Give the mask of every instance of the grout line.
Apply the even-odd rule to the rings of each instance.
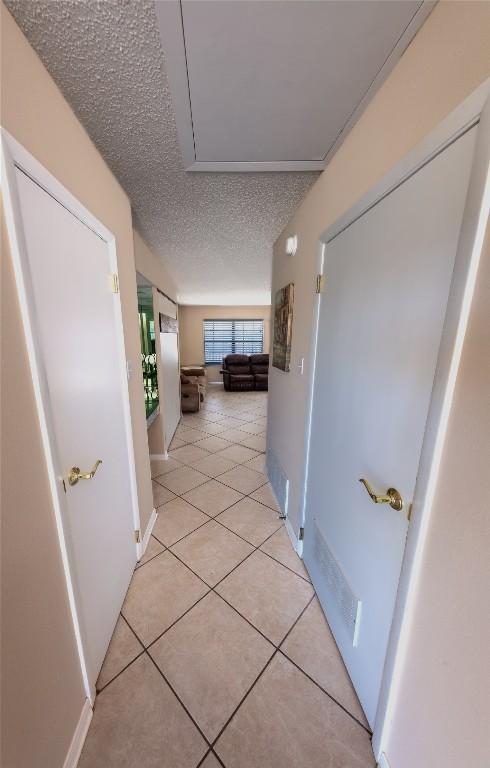
[[[302,617],[311,603],[312,603],[316,595],[314,590],[313,594],[294,622],[288,630],[282,639],[277,645],[276,647],[279,652],[280,646],[284,643],[296,625]]]
[[[270,643],[274,645],[269,638],[265,635],[256,627],[220,594],[214,590],[224,580],[259,548],[254,547],[252,551],[219,581],[212,587],[176,554],[169,549],[167,550],[183,565],[206,586],[208,591],[204,594],[180,616],[159,635],[146,646],[136,633],[129,623],[129,621],[124,615],[123,617],[130,627],[140,643],[147,649],[153,645],[176,624],[205,597],[211,592],[215,592],[223,601],[239,615]]]
[[[242,698],[213,741],[211,745],[214,748],[220,738],[238,711],[252,691],[260,679],[275,657],[278,652],[276,648],[263,668],[254,680],[251,685]]]
[[[260,552],[288,570],[288,571],[304,581],[311,586],[313,586],[311,581],[307,578],[299,574],[295,571],[290,568],[279,560],[265,551],[259,548]],[[259,545],[262,546],[264,545]]]
[[[266,479],[265,483],[257,488],[251,491],[247,494],[232,487],[217,479],[228,471],[232,470],[226,470],[226,472],[216,476],[212,477],[207,477],[206,481],[196,486],[185,491],[180,494],[178,494],[172,491],[174,494],[174,498],[177,497],[182,498],[197,509],[202,512],[204,511],[201,509],[187,499],[185,498],[185,494],[189,493],[195,490],[205,484],[211,480],[214,480],[227,488],[229,488],[237,493],[241,494],[242,498],[245,497],[249,497],[256,501],[251,495],[268,483],[268,479]],[[220,514],[228,509],[235,504],[243,499],[238,500],[219,512],[215,516]],[[273,509],[274,508],[269,507],[261,502],[257,502],[278,514],[282,514],[278,511]],[[157,507],[159,509],[164,506],[175,499],[170,499]],[[195,468],[187,465],[183,465],[191,469]],[[204,513],[211,517],[212,516],[205,512]],[[170,490],[165,486],[166,490]],[[244,466],[242,465],[235,465],[238,466]],[[264,474],[263,472],[259,474]],[[258,470],[252,470],[257,471]]]
[[[224,763],[220,757],[217,752],[214,751],[214,749],[211,749],[211,752],[216,759],[220,766],[222,766],[223,768],[227,768],[226,767]]]
[[[212,590],[206,583],[207,591],[200,597],[176,619],[162,632],[154,639],[147,645],[143,644],[146,651],[149,649],[157,642],[171,629],[188,613],[204,599]]]
[[[200,768],[203,764],[209,755],[212,754],[212,750],[210,748],[204,755],[197,765],[196,768]]]
[[[261,547],[263,543],[269,539],[273,535],[279,531],[282,526],[282,521],[278,519],[279,524],[277,528],[262,542],[257,545],[250,541],[240,534],[235,531],[227,525],[217,518],[223,513],[231,509],[236,505],[231,505],[233,506],[229,508],[215,518],[213,519],[228,531],[239,537],[242,540],[257,549]]]
[[[296,572],[267,552],[259,549],[283,527],[283,522],[278,519],[279,525],[261,544],[255,545],[217,519],[221,515],[235,506],[246,498],[250,498],[276,514],[280,513],[257,499],[253,499],[251,495],[268,483],[268,477],[262,485],[246,494],[231,487],[218,478],[227,472],[212,477],[206,476],[206,480],[188,491],[177,494],[155,478],[151,478],[160,485],[175,494],[173,498],[181,498],[198,511],[205,515],[208,519],[196,528],[185,535],[169,546],[165,544],[153,532],[152,535],[165,549],[136,568],[134,572],[166,552],[170,552],[170,554],[204,584],[207,591],[197,600],[156,638],[146,645],[142,641],[125,616],[121,612],[121,616],[143,649],[134,658],[97,692],[97,696],[101,693],[139,658],[145,653],[150,659],[203,738],[209,748],[196,768],[202,765],[211,753],[224,768],[224,763],[213,748],[235,715],[275,657],[279,653],[338,706],[357,724],[371,736],[372,732],[350,712],[333,696],[315,680],[282,650],[282,646],[316,596],[314,588],[310,581]],[[153,646],[189,612],[211,592],[217,596],[272,646],[274,650],[266,664],[257,676],[215,738],[211,742],[205,735],[192,715],[152,656],[150,651]],[[250,557],[258,551],[266,556],[308,584],[313,590],[313,594],[279,643],[275,643],[268,637],[222,595],[215,589],[223,582]],[[253,549],[221,579],[212,587],[170,548],[174,546],[208,524],[212,519],[223,528],[249,545]],[[184,498],[184,494],[196,489],[210,481],[214,480],[229,488],[241,494],[242,498],[217,513],[214,517]],[[200,471],[191,465],[181,462],[182,466]],[[235,466],[245,466],[255,456],[243,463],[239,463]],[[209,457],[219,452],[208,452]],[[242,445],[228,441],[232,445]],[[265,454],[262,450],[256,455]],[[185,445],[192,445],[195,443],[188,443]],[[189,427],[197,430],[197,427]],[[219,435],[208,435],[213,436],[219,437]]]
[[[257,631],[261,634],[264,639],[273,644],[277,651],[279,651],[296,667],[334,702],[342,709],[358,724],[371,735],[371,731],[368,729],[327,691],[312,678],[298,665],[291,659],[287,655],[280,647],[285,641],[292,630],[314,598],[316,593],[312,597],[280,643],[277,646],[251,622],[244,616],[218,592],[215,593],[224,600],[224,602],[246,621]],[[260,551],[271,559],[284,567],[292,573],[302,579],[313,587],[310,581],[294,571],[268,553],[260,549],[282,526],[282,523],[270,536],[257,546],[254,545],[254,551]],[[253,554],[253,551],[211,589],[214,592],[215,588],[235,570]],[[230,529],[218,520],[215,520],[228,530],[236,535],[244,541],[250,544],[246,539]],[[240,502],[236,502],[226,509],[230,509]],[[277,511],[263,504],[263,506],[275,512]],[[243,498],[252,498],[249,493]],[[254,493],[255,491],[250,492]]]
[[[318,683],[281,649],[282,646],[293,629],[304,613],[316,596],[315,591],[291,626],[278,644],[277,644],[266,635],[221,594],[214,589],[224,580],[258,549],[256,546],[253,551],[245,558],[241,561],[212,588],[194,571],[174,553],[175,557],[209,588],[207,592],[168,627],[154,640],[148,646],[144,646],[144,650],[148,650],[153,645],[174,626],[203,599],[212,592],[222,599],[225,603],[270,644],[274,647],[276,653],[278,651],[283,655],[300,671],[336,704],[371,736],[372,732],[365,726],[331,694]],[[126,618],[123,616],[135,635],[139,642],[143,644],[141,639],[136,634]],[[270,538],[275,534],[273,533],[267,538]],[[307,581],[313,589],[313,585]]]
[[[264,639],[276,650],[278,650],[278,646],[270,638],[265,635],[263,631],[256,626],[243,614],[219,592],[217,592],[213,589],[212,591],[220,598],[224,601],[223,602],[237,614]]]
[[[165,544],[159,539],[157,535],[152,534],[159,542],[169,550],[174,546],[193,534],[201,528],[208,524],[213,518],[208,515],[200,510],[198,510],[209,519],[206,520],[191,531],[183,535],[182,537],[171,544]]]
[[[372,736],[372,731],[359,720],[326,689],[322,686],[312,677],[297,663],[291,658],[287,654],[280,646],[277,650],[292,664],[301,672],[326,695],[348,715],[353,719],[355,723],[362,727],[368,734],[370,736]],[[287,635],[282,642],[281,646],[287,638]]]
[[[139,658],[146,652],[144,646],[141,651],[117,673],[103,686],[100,689],[96,687],[96,698],[94,704],[94,708],[95,708],[97,701],[98,696],[113,682],[135,662]]]
[[[202,730],[190,712],[169,681],[154,659],[148,651],[145,651],[146,654],[151,661],[174,695],[181,705],[188,716],[195,726],[209,748],[211,743]]]
[[[226,729],[235,715],[255,686],[279,651],[279,648],[272,643],[275,650],[267,662],[262,670],[253,682],[252,684],[228,719],[212,743],[212,747],[214,747],[218,740]],[[293,623],[291,627],[286,634],[282,642],[286,639],[289,634],[296,625],[315,596],[314,594],[312,597]]]
[[[155,559],[164,553],[167,549],[166,545],[163,545],[163,544],[158,538],[157,540],[160,545],[164,546],[164,550],[163,550],[150,558],[144,562],[139,561],[137,565],[135,566],[133,574],[138,570],[154,560]]]
[[[213,586],[209,585],[204,579],[203,577],[193,570],[191,566],[186,563],[181,557],[172,551],[172,553],[177,560],[187,568],[208,587],[208,589],[212,590],[226,578],[231,573],[235,570],[252,554],[254,550],[252,552],[248,553],[245,558],[235,565],[232,570],[228,573]]]
[[[242,495],[242,498],[232,504],[220,512],[214,517],[212,517],[198,507],[193,504],[187,500],[182,496],[178,496],[176,497],[181,498],[196,509],[209,517],[209,520],[207,520],[199,526],[182,537],[171,545],[167,545],[162,541],[158,537],[155,533],[152,533],[152,536],[158,540],[162,545],[169,549],[179,543],[186,538],[190,536],[198,530],[203,527],[212,520],[213,520],[219,524],[228,531],[232,533],[249,545],[254,547],[254,550],[258,550],[271,559],[288,570],[288,571],[297,576],[303,580],[307,583],[311,585],[311,581],[307,578],[298,573],[267,552],[261,549],[260,548],[276,533],[284,526],[282,519],[279,526],[275,530],[272,534],[271,534],[258,545],[253,544],[253,543],[246,539],[235,531],[227,526],[221,521],[217,518],[226,511],[230,510],[234,506],[241,502],[244,498],[248,498],[259,503],[267,509],[271,511],[275,514],[281,514],[278,511],[271,508],[255,499],[250,494]],[[165,503],[171,503],[173,499]],[[226,575],[228,575],[233,571],[231,571]],[[250,492],[255,494],[255,491]],[[240,565],[243,560],[237,565]],[[160,506],[165,506],[164,504]],[[158,554],[163,554],[162,552]],[[277,519],[280,520],[280,518]]]

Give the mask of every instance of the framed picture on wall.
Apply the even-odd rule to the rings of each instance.
[[[160,333],[169,333],[178,334],[178,324],[177,319],[164,314],[160,312],[159,315]]]
[[[290,371],[290,362],[292,331],[294,288],[294,284],[291,283],[286,286],[278,290],[275,295],[274,308],[273,352],[272,365],[277,368],[286,372]]]

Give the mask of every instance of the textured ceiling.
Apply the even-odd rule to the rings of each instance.
[[[97,146],[130,198],[137,227],[154,252],[169,267],[179,286],[179,299],[184,303],[265,303],[269,302],[272,244],[318,174],[305,172],[297,173],[191,174],[183,171],[153,0],[6,0],[6,4]]]

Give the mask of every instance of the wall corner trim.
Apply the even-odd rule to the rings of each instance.
[[[142,558],[145,552],[149,542],[154,525],[157,519],[158,514],[155,508],[153,508],[150,518],[141,543],[137,545],[138,552],[137,553],[138,557],[138,561]]]
[[[93,714],[92,706],[89,699],[86,698],[69,748],[62,768],[76,768],[79,760]]]

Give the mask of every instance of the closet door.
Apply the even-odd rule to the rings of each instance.
[[[370,725],[374,723],[409,521],[408,517],[415,487],[472,162],[477,128],[472,128],[346,228],[325,246],[325,288],[320,305],[306,501],[304,559]]]

